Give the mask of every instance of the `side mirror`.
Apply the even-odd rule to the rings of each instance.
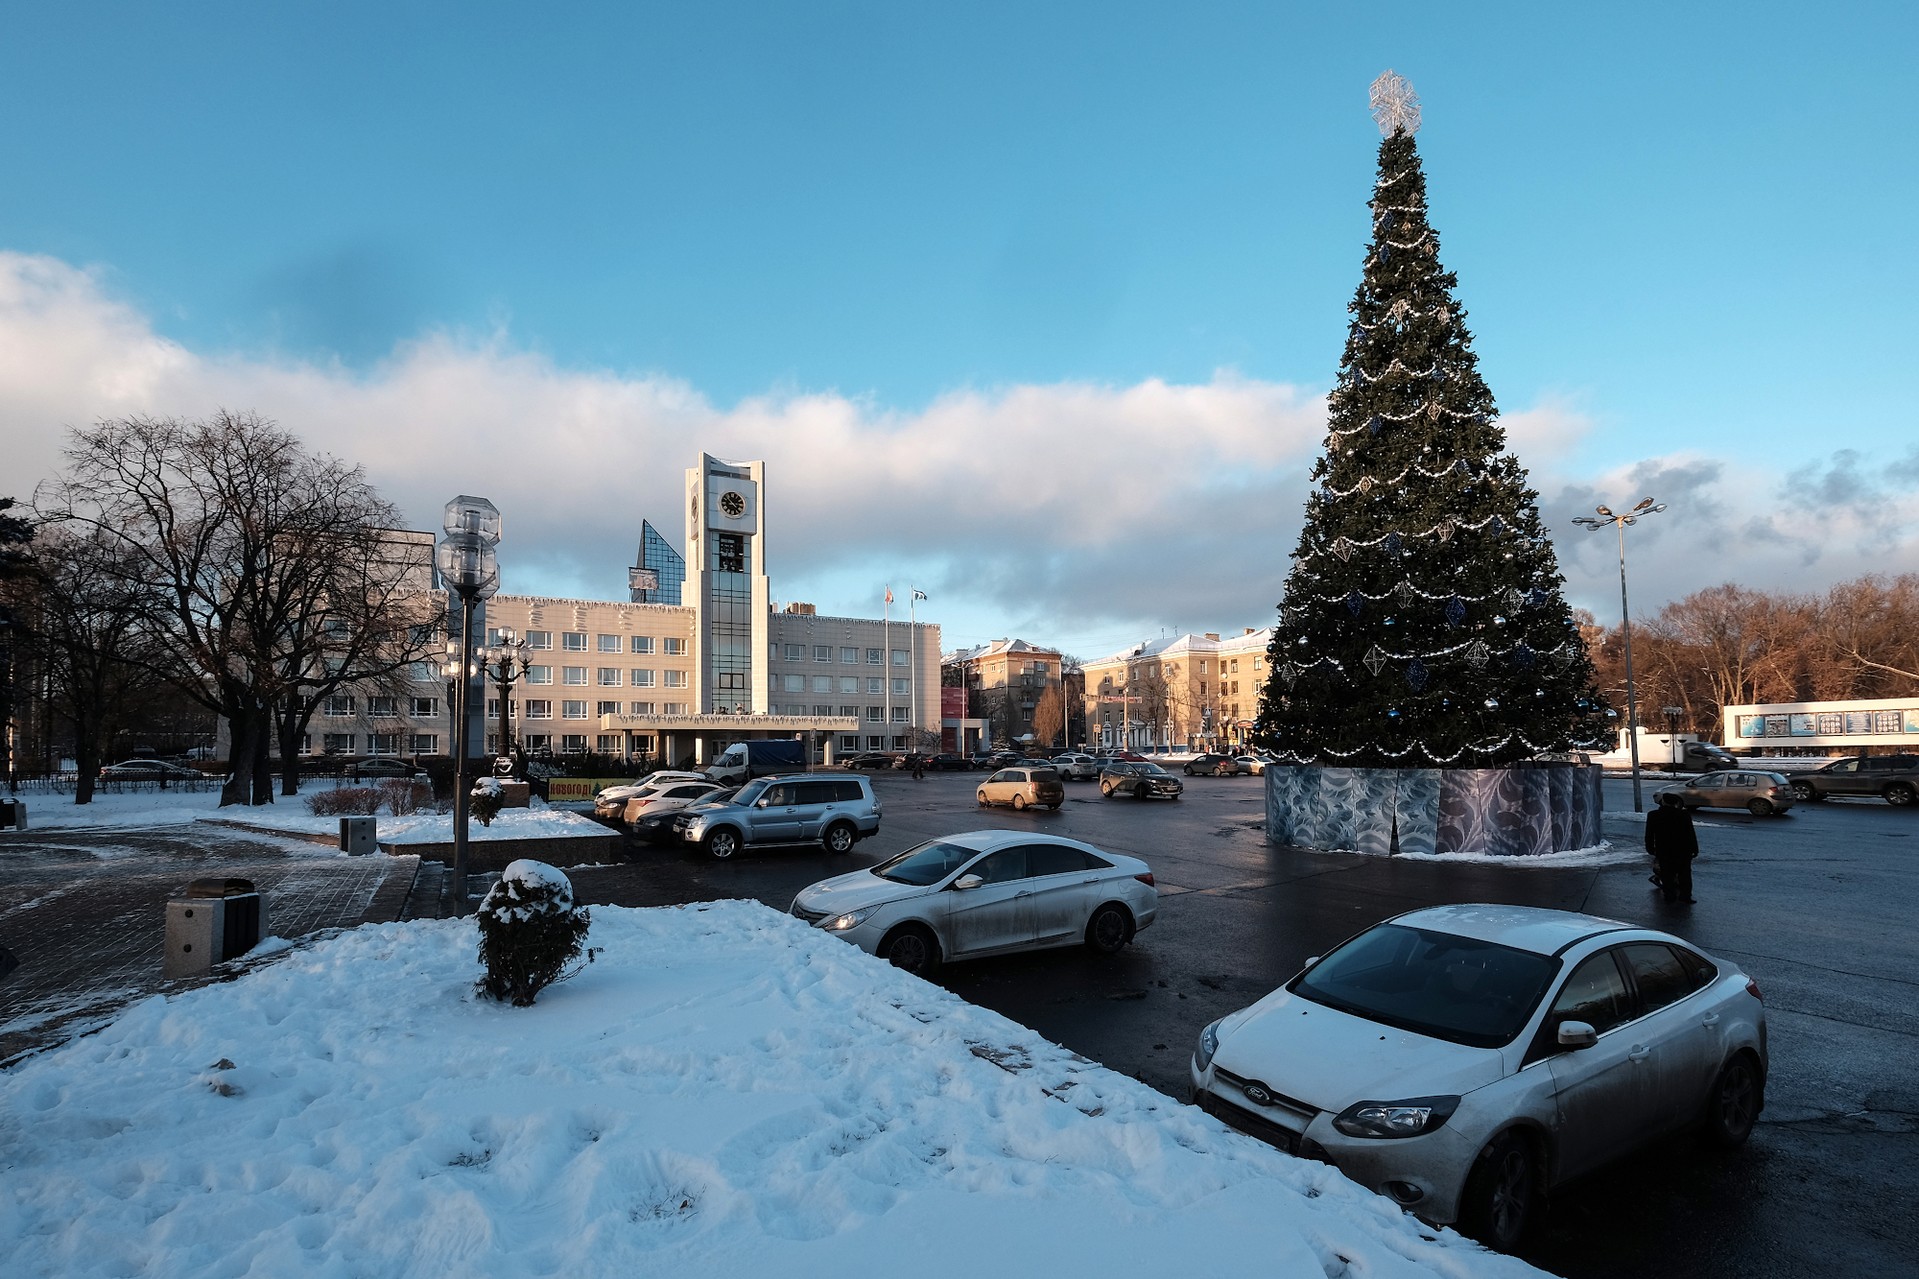
[[[1556,1035],[1556,1042],[1561,1049],[1582,1050],[1595,1046],[1597,1041],[1597,1032],[1591,1024],[1576,1020],[1570,1020],[1560,1023]]]
[[[755,802],[755,807],[763,809],[771,806],[771,801],[770,797],[763,796]]]
[[[1302,972],[1312,967],[1319,962],[1322,957],[1318,955],[1307,957],[1302,966]]]
[[[952,888],[961,891],[965,891],[977,888],[985,882],[983,878],[976,874],[967,874],[960,877],[953,883]]]

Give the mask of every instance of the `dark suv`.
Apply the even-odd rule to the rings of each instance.
[[[1841,757],[1813,771],[1791,774],[1791,786],[1796,797],[1805,801],[1820,801],[1832,796],[1882,796],[1888,803],[1898,806],[1911,805],[1919,794],[1919,755],[1897,754],[1883,756]]]

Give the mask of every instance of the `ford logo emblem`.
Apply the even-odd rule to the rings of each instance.
[[[1272,1094],[1264,1087],[1257,1083],[1247,1083],[1243,1089],[1244,1095],[1255,1104],[1262,1106],[1268,1106],[1272,1104],[1274,1099]]]

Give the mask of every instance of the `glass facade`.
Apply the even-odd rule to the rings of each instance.
[[[706,632],[707,654],[707,706],[700,709],[720,713],[745,713],[751,710],[753,655],[752,581],[747,571],[746,538],[739,533],[716,532],[708,538],[709,599]]]
[[[681,589],[686,577],[685,558],[647,521],[643,521],[641,542],[638,553],[638,567],[649,570],[657,575],[657,588],[633,589],[629,593],[633,603],[659,603],[677,605],[681,603]]]

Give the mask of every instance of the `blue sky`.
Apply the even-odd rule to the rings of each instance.
[[[52,427],[134,408],[125,372],[170,352],[146,411],[255,407],[322,447],[360,458],[419,523],[432,522],[438,492],[479,491],[492,468],[445,462],[466,441],[560,453],[629,482],[567,494],[563,468],[495,497],[528,535],[503,551],[510,589],[615,594],[642,515],[678,531],[669,497],[695,449],[777,458],[811,487],[773,488],[776,591],[853,612],[876,578],[937,585],[953,643],[1017,633],[1101,652],[1162,628],[1216,630],[1268,622],[1316,446],[1311,403],[1332,381],[1362,255],[1378,135],[1366,113],[1366,85],[1390,65],[1421,94],[1432,215],[1492,385],[1550,516],[1655,483],[1675,508],[1651,543],[1679,553],[1729,537],[1753,548],[1706,569],[1648,564],[1646,606],[1725,580],[1809,590],[1860,570],[1919,568],[1910,379],[1919,261],[1908,240],[1916,186],[1903,125],[1919,28],[1912,6],[930,5],[8,5],[0,49],[0,252],[47,268],[12,292],[14,316],[86,312],[53,353],[0,372],[0,428],[30,489]],[[1245,563],[1162,591],[1112,579],[1115,541],[1198,533]],[[916,432],[968,432],[1006,457],[996,471],[914,469]],[[1112,431],[1102,421],[1134,388],[1192,389],[1190,413]],[[1607,617],[1606,555],[1563,552],[1572,595]],[[528,386],[527,419],[462,429]],[[867,487],[852,478],[877,439],[900,455]],[[1210,461],[1190,475],[1164,461],[1185,439]],[[1108,523],[1099,503],[1116,492],[1132,522]],[[1156,495],[1114,471],[1165,473]],[[79,351],[88,376],[56,376]]]

